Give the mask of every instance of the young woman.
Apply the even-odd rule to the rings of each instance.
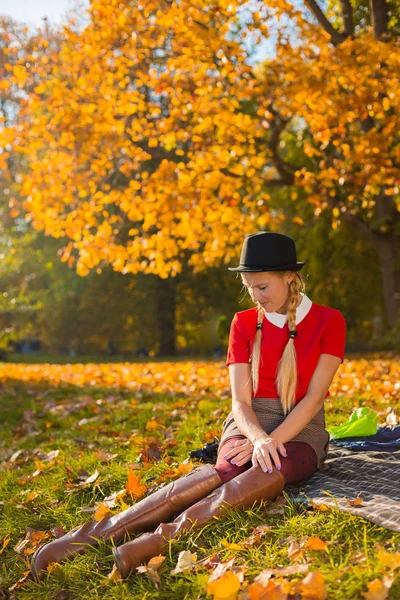
[[[216,466],[204,465],[153,493],[120,514],[102,519],[99,523],[87,523],[39,549],[32,558],[32,574],[38,578],[42,577],[50,562],[59,562],[97,544],[99,540],[122,541],[126,535],[159,527],[152,533],[145,534],[112,550],[120,575],[127,575],[143,562],[167,550],[169,541],[189,529],[200,527],[231,507],[242,509],[251,508],[255,502],[275,499],[287,484],[305,480],[318,470],[326,458],[329,436],[325,428],[324,400],[329,394],[329,387],[344,355],[346,324],[339,310],[313,303],[304,293],[304,282],[299,272],[305,263],[297,261],[295,243],[291,238],[277,233],[261,232],[247,236],[243,245],[239,267],[229,269],[239,273],[255,304],[254,308],[236,313],[231,326],[227,362],[229,368],[232,392],[232,410],[224,422]]]

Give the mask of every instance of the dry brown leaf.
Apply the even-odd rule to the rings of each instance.
[[[99,476],[99,473],[97,469],[93,474],[87,477],[84,476],[83,480],[78,484],[77,483],[77,487],[84,487],[87,485],[89,485],[95,482]]]
[[[302,564],[297,564],[271,570],[271,574],[275,576],[279,576],[283,577],[295,574],[303,573],[309,570],[310,564],[308,563],[300,563]]]
[[[253,529],[253,530],[250,536],[243,542],[243,546],[248,547],[253,545],[257,542],[269,532],[272,530],[272,526],[268,525],[260,525]]]
[[[228,570],[232,567],[235,560],[235,556],[227,561],[220,562],[213,570],[210,575],[208,582],[218,579]]]
[[[216,568],[217,565],[221,562],[220,557],[217,553],[214,553],[214,554],[198,561],[197,560],[197,564],[198,568],[203,567],[207,568],[208,570],[212,570]]]
[[[368,583],[367,584],[368,591],[362,593],[364,600],[384,600],[388,597],[389,591],[392,585],[394,578],[387,575],[384,575],[382,579],[376,579]]]
[[[22,576],[18,581],[8,588],[9,593],[10,592],[13,592],[16,588],[21,586],[25,581],[27,578],[31,576],[31,572],[30,569],[26,571],[24,571]]]
[[[119,572],[116,565],[114,563],[112,570],[107,576],[107,578],[113,581],[120,582],[124,581],[123,580],[122,577]]]
[[[301,559],[303,557],[304,553],[300,543],[295,540],[291,535],[287,540],[289,543],[288,552],[288,556],[292,561],[296,561]]]
[[[50,537],[50,533],[41,530],[37,531],[27,527],[26,537],[20,540],[19,540],[14,548],[15,552],[26,555],[34,553],[36,549],[42,542]]]
[[[165,560],[165,556],[161,555],[157,555],[150,560],[147,564],[136,567],[136,569],[139,573],[143,573],[147,575],[153,582],[158,589],[161,584],[161,580],[158,572],[159,568],[160,568]]]
[[[126,490],[124,487],[124,489],[114,493],[104,499],[103,500],[102,504],[103,504],[109,508],[113,508],[118,505],[117,504],[118,500],[122,499],[125,495],[126,494]]]
[[[98,450],[94,452],[94,456],[100,461],[105,462],[111,461],[117,457],[119,457],[118,456],[117,452],[116,454],[108,453],[102,450]]]
[[[394,409],[392,409],[387,416],[385,421],[382,426],[390,427],[394,427],[399,424],[399,420],[397,415]]]

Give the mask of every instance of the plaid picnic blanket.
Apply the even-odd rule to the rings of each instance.
[[[329,444],[328,457],[320,471],[316,472],[311,478],[302,484],[287,486],[286,491],[289,497],[294,500],[298,500],[305,496],[315,504],[322,504],[363,517],[389,530],[400,532],[400,450],[392,452],[373,451],[361,452],[356,453],[351,450],[336,447]],[[361,491],[362,504],[352,505],[346,501],[355,499]]]

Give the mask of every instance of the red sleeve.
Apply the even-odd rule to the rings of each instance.
[[[346,322],[340,311],[336,311],[335,313],[328,323],[321,340],[321,354],[324,353],[340,357],[343,363],[346,340]]]
[[[234,363],[249,363],[250,357],[250,348],[249,341],[240,329],[238,314],[236,313],[232,321],[230,331],[226,365]]]

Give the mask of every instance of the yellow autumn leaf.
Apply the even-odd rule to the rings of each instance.
[[[105,516],[109,516],[111,513],[111,509],[104,504],[100,503],[97,508],[94,514],[94,519],[97,521],[101,521]]]
[[[225,539],[224,539],[220,541],[221,544],[228,549],[233,550],[238,550],[238,551],[246,549],[244,547],[238,544],[229,542]]]
[[[387,567],[391,570],[395,570],[400,568],[400,553],[391,553],[384,550],[379,550],[377,553],[377,558],[379,562],[382,566]]]
[[[10,542],[11,540],[11,536],[9,535],[7,535],[3,540],[2,546],[0,550],[0,554],[2,554],[5,549]]]
[[[230,571],[226,571],[220,578],[207,583],[207,590],[208,594],[212,595],[214,600],[236,600],[238,592],[240,588],[240,582],[236,574],[235,574]]]
[[[312,571],[301,581],[298,587],[298,590],[304,600],[325,600],[327,597],[327,593],[324,578],[322,574],[318,571]]]
[[[320,539],[319,537],[315,537],[311,536],[312,537],[309,537],[305,544],[305,547],[311,550],[325,550],[328,545],[328,543]]]
[[[393,582],[393,578],[386,575],[384,575],[382,579],[375,579],[367,584],[368,591],[362,593],[364,600],[386,600]]]
[[[130,470],[128,474],[128,481],[126,485],[126,489],[127,493],[131,494],[136,500],[139,499],[145,495],[148,489],[146,485],[142,484],[140,480],[134,471]]]
[[[181,476],[185,475],[189,473],[193,470],[193,464],[189,463],[180,463],[178,467],[177,466],[178,475]]]

